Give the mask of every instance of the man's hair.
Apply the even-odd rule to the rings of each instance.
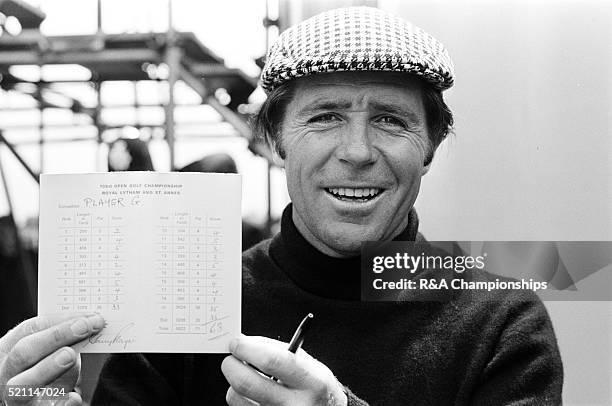
[[[286,109],[295,94],[296,80],[291,80],[281,84],[270,93],[252,120],[252,125],[255,136],[268,142],[281,158],[285,159],[285,152],[283,148],[281,137],[282,123]],[[452,113],[443,98],[441,91],[434,88],[426,82],[422,80],[422,94],[426,117],[428,134],[431,143],[431,147],[424,164],[429,165],[436,149],[452,130],[454,121]]]

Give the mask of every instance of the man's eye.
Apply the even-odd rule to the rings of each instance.
[[[340,120],[339,119],[335,114],[327,113],[323,114],[321,114],[314,117],[309,120],[309,122],[314,123],[328,123],[336,121]]]
[[[379,117],[376,121],[381,124],[395,126],[405,128],[406,126],[403,121],[400,120],[392,116],[381,116],[383,117]]]

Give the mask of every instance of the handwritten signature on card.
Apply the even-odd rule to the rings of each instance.
[[[130,337],[130,331],[136,324],[132,322],[125,325],[119,329],[116,333],[112,334],[105,334],[101,332],[96,335],[89,337],[88,342],[83,346],[85,347],[89,344],[103,344],[109,347],[117,346],[117,345],[121,346],[122,344],[124,350],[127,350],[129,345],[137,341],[132,337]]]

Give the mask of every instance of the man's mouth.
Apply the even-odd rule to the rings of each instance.
[[[335,187],[333,188],[325,188],[325,191],[337,200],[349,202],[367,202],[372,200],[379,196],[384,190],[380,188],[370,187],[372,188],[361,188]]]

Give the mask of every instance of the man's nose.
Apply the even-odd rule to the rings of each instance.
[[[375,152],[373,148],[370,131],[366,122],[361,121],[353,123],[345,128],[345,132],[342,136],[340,144],[337,148],[336,153],[337,158],[342,161],[358,167],[362,167],[375,162]]]

